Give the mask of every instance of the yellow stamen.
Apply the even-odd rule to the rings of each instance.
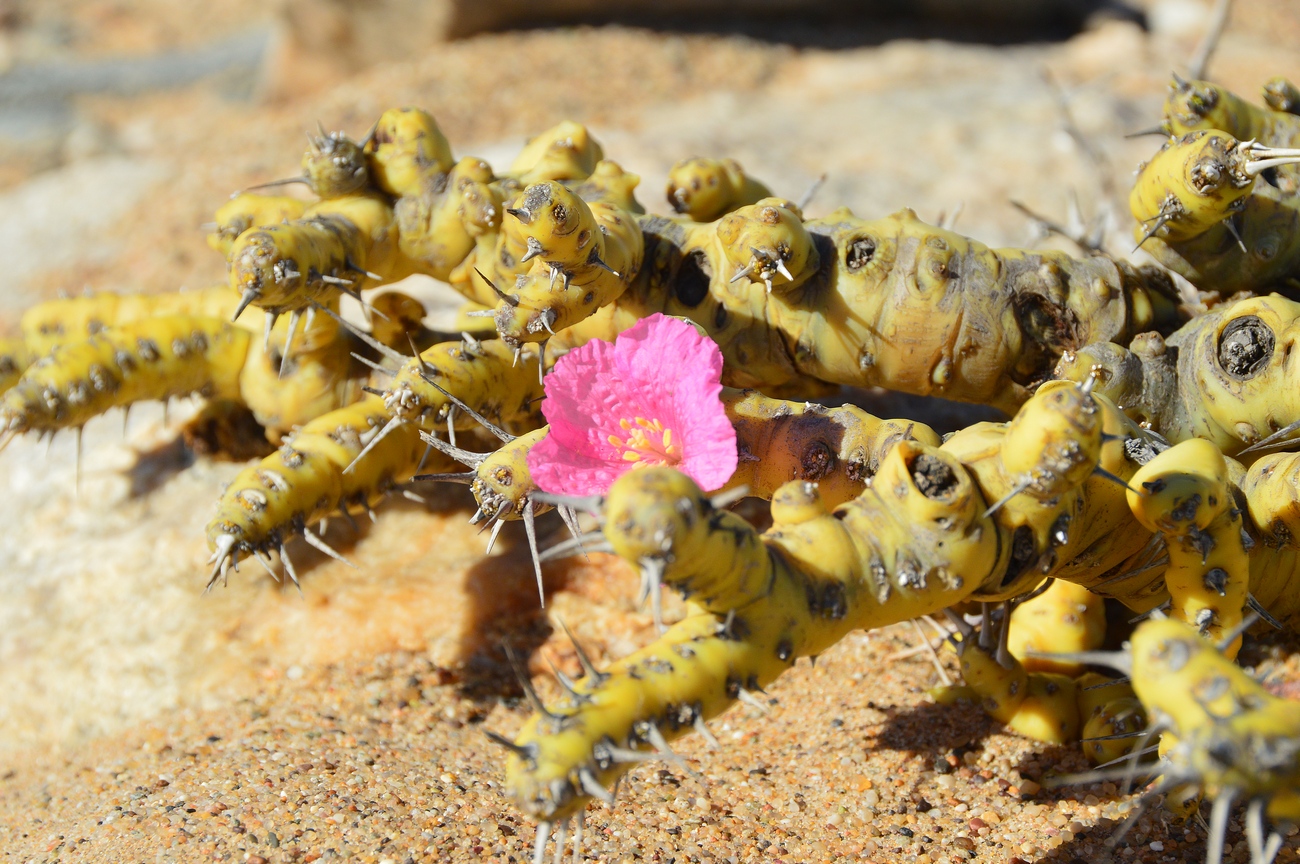
[[[671,429],[666,429],[658,419],[648,420],[642,417],[637,417],[630,420],[626,418],[619,420],[619,427],[630,433],[626,438],[620,438],[615,435],[609,435],[607,439],[611,445],[620,451],[620,458],[637,466],[646,465],[678,465],[681,460],[681,451],[674,441]]]

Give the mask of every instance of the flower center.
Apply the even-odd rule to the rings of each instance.
[[[623,419],[618,423],[627,435],[626,439],[614,435],[608,435],[608,442],[619,451],[622,459],[637,465],[675,465],[681,462],[681,448],[673,439],[672,430],[664,427],[661,421],[638,417],[631,420]]]

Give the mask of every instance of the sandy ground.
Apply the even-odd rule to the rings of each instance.
[[[636,577],[604,559],[547,566],[549,609],[540,613],[521,536],[508,530],[493,557],[465,525],[467,500],[440,489],[427,506],[395,501],[357,535],[337,524],[328,538],[362,566],[354,571],[303,548],[294,551],[304,582],[302,597],[246,564],[228,586],[203,595],[203,529],[218,491],[240,468],[188,455],[156,409],[134,412],[124,438],[117,417],[87,427],[80,491],[74,494],[73,439],[14,443],[0,457],[9,492],[0,506],[0,853],[6,861],[309,861],[347,856],[363,861],[528,860],[534,831],[500,794],[502,755],[482,730],[512,734],[528,713],[498,647],[506,639],[529,660],[543,694],[556,697],[546,658],[576,674],[576,656],[554,623],[563,619],[600,663],[624,655],[652,638],[649,616],[635,607]],[[1150,3],[1151,31],[1112,21],[1062,43],[1000,47],[912,40],[838,50],[798,49],[735,37],[584,29],[480,36],[372,67],[307,95],[249,98],[214,80],[172,91],[77,96],[46,171],[0,170],[0,253],[9,264],[0,321],[61,289],[160,291],[221,280],[223,264],[205,247],[198,227],[233,189],[294,173],[304,130],[316,121],[360,135],[385,106],[418,103],[433,110],[457,149],[504,165],[527,135],[568,116],[590,124],[610,157],[642,175],[641,200],[657,211],[668,166],[689,154],[732,155],[789,197],[826,172],[812,215],[846,204],[865,215],[911,206],[927,219],[963,206],[958,228],[991,243],[1025,242],[1033,232],[1010,198],[1062,220],[1073,189],[1087,215],[1114,211],[1114,248],[1129,248],[1115,199],[1153,140],[1121,137],[1154,122],[1169,70],[1183,66],[1205,23],[1204,3]],[[928,703],[937,674],[925,658],[890,659],[919,641],[910,625],[853,637],[773,685],[769,712],[737,707],[716,723],[720,751],[692,738],[678,748],[702,780],[656,763],[635,770],[615,809],[592,808],[583,846],[589,860],[726,861],[1174,861],[1202,859],[1204,831],[1153,812],[1113,852],[1104,846],[1127,801],[1112,784],[1047,789],[1049,775],[1085,768],[1077,752],[1006,736],[974,710]],[[1242,2],[1211,72],[1248,95],[1275,73],[1300,81],[1300,15],[1287,0]],[[1300,678],[1293,643],[1252,655],[1286,687]],[[132,28],[126,17],[121,47],[155,49],[172,37],[166,22]],[[1244,841],[1234,822],[1232,860],[1246,860]],[[264,93],[302,90],[264,79]],[[1298,858],[1293,836],[1280,860]]]

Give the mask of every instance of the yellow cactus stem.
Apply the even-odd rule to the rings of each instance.
[[[836,507],[858,496],[876,473],[883,457],[902,440],[936,447],[940,444],[939,435],[923,424],[901,420],[883,420],[850,405],[834,408],[770,398],[754,391],[740,391],[724,388],[721,399],[729,420],[736,429],[740,466],[718,493],[724,495],[743,490],[746,495],[770,501],[776,490],[794,479],[817,483],[820,497],[827,507]],[[536,491],[526,468],[526,453],[545,436],[548,427],[544,427],[514,439],[482,461],[474,460],[475,478],[470,484],[483,514],[501,513],[505,519],[518,519],[529,495]],[[630,437],[654,438],[644,433],[654,425],[645,420],[646,428],[637,428],[626,422]],[[672,446],[671,435],[665,435],[645,446]],[[499,471],[498,465],[507,465],[509,470]]]
[[[675,212],[697,222],[711,222],[738,208],[772,196],[772,192],[765,184],[749,175],[736,160],[695,157],[676,163],[669,171],[666,198]]]
[[[454,161],[449,143],[431,114],[419,108],[405,107],[386,110],[380,117],[363,147],[373,181],[377,187],[395,198],[417,195],[424,189],[428,180],[451,172]]]
[[[495,276],[482,272],[478,274],[498,297],[494,319],[501,338],[513,347],[525,342],[545,342],[561,330],[581,321],[620,297],[641,268],[645,238],[632,215],[600,200],[589,205],[570,190],[552,181],[531,186],[505,210],[508,216],[501,233],[499,251],[493,258]],[[514,278],[512,285],[500,287],[500,278]],[[511,275],[529,262],[533,262],[523,274]]]
[[[327,314],[315,314],[309,309],[302,327],[293,315],[276,322],[265,340],[254,339],[239,380],[239,397],[265,429],[268,440],[276,444],[291,430],[332,411],[355,402],[362,396],[369,369],[354,360],[353,352],[363,349],[343,331],[337,319]]]
[[[1011,615],[1007,639],[1009,653],[1030,672],[1051,672],[1075,677],[1084,671],[1081,663],[1044,656],[1054,652],[1073,653],[1101,648],[1106,632],[1105,600],[1082,585],[1058,579],[1052,581],[1042,593],[1016,605]]]
[[[1243,141],[1254,140],[1269,146],[1280,147],[1300,147],[1300,118],[1288,111],[1257,106],[1221,87],[1206,81],[1184,80],[1174,76],[1164,107],[1164,130],[1173,137],[1200,130],[1219,130]],[[1274,82],[1281,80],[1281,86],[1271,82],[1265,85],[1266,98],[1271,91],[1284,95],[1287,91],[1285,79],[1273,79]]]
[[[297,575],[285,551],[285,542],[298,535],[315,548],[337,558],[342,557],[307,527],[337,511],[350,520],[352,511],[369,510],[397,485],[409,480],[427,453],[416,428],[404,425],[386,435],[357,470],[344,471],[389,419],[381,399],[372,396],[344,409],[328,413],[300,427],[275,453],[241,471],[223,493],[206,531],[213,566],[208,587],[225,578],[242,557],[255,557],[278,580],[268,553],[279,552],[286,574],[297,584]],[[452,464],[436,453],[428,454],[426,467],[447,468]]]
[[[281,224],[263,226],[245,231],[232,246],[229,257],[229,285],[240,297],[239,312],[252,303],[272,315],[299,312],[316,303],[332,305],[340,292],[358,295],[369,279],[378,284],[409,276],[413,266],[398,250],[398,233],[392,208],[380,195],[354,195],[322,201],[308,208],[301,219]]]
[[[29,348],[25,339],[21,337],[0,338],[0,394],[5,393],[18,382],[27,368],[37,359],[37,355]]]
[[[1035,588],[1062,558],[1059,554],[1071,543],[1072,535],[1089,528],[1075,523],[1076,508],[1082,507],[1083,485],[1099,468],[1103,439],[1104,408],[1083,388],[1073,383],[1055,382],[1044,385],[1008,424],[980,423],[954,434],[944,445],[944,450],[957,456],[969,470],[990,504],[989,513],[1010,540],[1001,552],[1001,585],[981,588],[980,600],[1003,600],[1023,594]]]
[[[855,628],[872,627],[936,611],[962,598],[987,577],[996,560],[998,540],[978,491],[950,455],[904,440],[887,454],[870,489],[831,515],[813,484],[797,480],[780,488],[773,499],[773,528],[761,536],[738,516],[717,508],[686,476],[665,467],[630,472],[615,482],[605,503],[606,539],[618,555],[642,570],[649,591],[658,594],[660,582],[679,589],[691,602],[688,616],[645,649],[578,683],[571,702],[530,719],[513,744],[506,785],[521,807],[544,824],[565,819],[582,809],[592,796],[613,800],[604,789],[638,760],[669,752],[667,742],[741,699],[756,702],[754,694],[802,656],[817,654]]]
[[[1138,225],[1139,246],[1153,236],[1172,243],[1193,238],[1242,210],[1259,172],[1253,171],[1250,148],[1228,134],[1216,131],[1198,130],[1168,140],[1151,160],[1140,166],[1129,200],[1131,212]]]
[[[1300,353],[1292,350],[1300,333],[1300,304],[1273,294],[1222,305],[1194,319],[1167,339],[1151,333],[1134,340],[1130,350],[1114,345],[1093,345],[1063,357],[1056,370],[1058,377],[1080,380],[1096,371],[1100,378],[1096,390],[1122,405],[1129,415],[1175,443],[1197,437],[1211,441],[1226,454],[1252,459],[1267,448],[1287,444],[1300,428],[1300,399],[1291,385]]]
[[[1087,672],[1076,678],[1077,707],[1082,726],[1080,735],[1084,753],[1091,762],[1099,765],[1115,762],[1132,752],[1147,725],[1145,710],[1129,682],[1113,679],[1096,672]],[[1098,647],[1092,644],[1087,650]]]
[[[745,488],[755,497],[769,499],[778,487],[794,479],[815,482],[826,505],[833,508],[859,495],[893,445],[905,439],[936,447],[941,443],[938,435],[927,425],[905,420],[882,420],[850,404],[832,409],[813,403],[773,399],[760,393],[724,388],[722,398],[729,419],[736,430],[740,464],[723,490]]]
[[[1276,625],[1294,631],[1300,628],[1300,504],[1300,454],[1285,453],[1266,456],[1254,463],[1239,482],[1253,529],[1252,536],[1258,539],[1261,547],[1253,550],[1250,557],[1251,574],[1249,603],[1255,611],[1264,610]]]
[[[1050,743],[1063,744],[1076,739],[1080,725],[1075,682],[1070,676],[1058,673],[1030,672],[1008,651],[1008,604],[1002,604],[997,614],[992,614],[991,604],[984,604],[983,624],[977,633],[959,617],[951,616],[963,631],[963,638],[957,645],[965,687],[953,688],[973,697],[989,715],[1013,731],[1030,738]],[[945,702],[951,695],[939,692],[938,699]]]
[[[818,271],[821,261],[811,237],[803,225],[802,214],[796,205],[783,199],[767,198],[722,217],[716,226],[716,234],[732,271],[731,282],[747,279],[752,283],[762,284],[770,295],[775,283],[782,292],[794,292]]]
[[[626,171],[618,163],[607,160],[599,161],[590,176],[580,181],[571,181],[566,184],[577,196],[588,203],[603,202],[635,215],[643,215],[646,209],[635,199],[634,191],[640,182],[640,176]]]
[[[327,132],[320,126],[318,135],[308,135],[309,144],[301,159],[302,179],[320,199],[328,199],[348,196],[362,191],[371,185],[368,162],[363,144],[356,142],[342,132]]]
[[[429,175],[417,189],[398,200],[395,206],[401,252],[419,272],[450,283],[472,300],[494,304],[496,299],[485,286],[480,289],[472,285],[466,264],[479,256],[472,254],[481,245],[485,256],[495,247],[504,209],[505,193],[495,181],[491,168],[481,159],[466,157],[457,162],[447,174]]]
[[[1270,861],[1283,840],[1279,834],[1267,835],[1264,819],[1293,824],[1300,819],[1300,711],[1295,703],[1274,696],[1186,623],[1168,619],[1145,621],[1130,639],[1132,685],[1156,727],[1169,730],[1177,741],[1164,750],[1161,769],[1165,772],[1158,787],[1144,798],[1144,804],[1165,791],[1199,785],[1214,804],[1210,813],[1207,862],[1222,861],[1228,817],[1234,805],[1243,798],[1247,801],[1246,828],[1254,861]]]
[[[652,218],[642,219],[648,253],[642,273],[618,303],[643,315],[655,311],[687,317],[701,325],[725,352],[725,385],[769,389],[809,380],[856,386],[880,386],[899,391],[989,404],[1011,413],[1044,381],[1062,352],[1097,341],[1123,341],[1151,327],[1165,327],[1174,320],[1172,284],[1158,267],[1138,267],[1099,256],[1078,260],[1061,253],[995,249],[924,223],[909,210],[875,221],[860,220],[843,208],[794,232],[787,207],[777,207],[778,220],[745,219],[746,207],[709,226]],[[744,219],[743,249],[722,242],[722,225]],[[767,251],[748,278],[734,279],[755,257],[752,249],[781,250],[789,244],[791,259]],[[750,281],[760,262],[774,274],[771,293],[762,279]],[[794,250],[810,238],[806,260]],[[778,257],[793,278],[788,280],[776,265]]]
[[[1241,514],[1229,488],[1228,467],[1220,450],[1210,441],[1194,439],[1175,445],[1146,463],[1132,478],[1127,500],[1136,518],[1149,530],[1159,532],[1165,539],[1169,561],[1164,580],[1171,599],[1170,616],[1195,626],[1203,635],[1216,642],[1239,630],[1249,590],[1249,568]],[[1224,649],[1228,657],[1235,657],[1241,641],[1239,634]]]
[[[216,285],[204,289],[158,294],[125,294],[105,293],[45,301],[26,310],[19,325],[22,337],[29,351],[37,358],[49,353],[55,346],[72,341],[81,341],[107,327],[118,326],[151,317],[182,315],[230,318],[237,305],[237,298],[232,298],[226,285]],[[254,312],[245,312],[235,322],[246,329],[261,331],[263,323],[262,318]]]
[[[388,290],[367,298],[371,316],[370,335],[384,345],[399,352],[408,351],[413,343],[421,351],[442,340],[435,338],[436,333],[423,324],[428,312],[422,302],[407,293],[395,290]]]
[[[571,121],[564,121],[529,140],[506,173],[523,187],[549,181],[581,181],[590,176],[604,156],[603,149],[584,125]]]
[[[141,320],[103,330],[82,341],[64,343],[29,367],[0,403],[0,426],[7,437],[28,432],[51,434],[61,429],[78,429],[90,419],[113,407],[125,407],[142,400],[163,400],[196,392],[210,399],[238,399],[238,382],[249,348],[250,334],[219,318],[173,315]]]
[[[458,402],[492,423],[513,428],[534,428],[542,392],[539,358],[535,352],[516,352],[500,340],[467,337],[459,341],[441,342],[430,347],[413,359],[387,352],[388,361],[402,363],[388,381],[377,390],[390,417],[389,424],[411,424],[428,433],[446,429],[448,438],[454,443],[456,431],[476,428],[480,422],[471,414],[458,408]]]
[[[1266,106],[1274,111],[1296,115],[1300,115],[1300,89],[1289,80],[1281,76],[1276,76],[1266,81],[1263,87],[1263,98]]]
[[[264,195],[251,192],[242,192],[233,196],[215,212],[211,230],[207,237],[207,244],[224,257],[228,255],[237,238],[243,233],[253,227],[276,224],[301,218],[308,205],[305,201],[287,196]]]

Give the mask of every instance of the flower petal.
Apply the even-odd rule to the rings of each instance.
[[[639,322],[611,343],[593,340],[561,358],[546,379],[542,412],[551,427],[549,434],[529,454],[528,463],[534,479],[543,490],[565,494],[605,493],[614,479],[634,467],[608,439],[628,437],[620,421],[657,420],[670,431],[682,457],[678,467],[709,491],[722,487],[737,466],[736,436],[720,400],[723,359],[718,346],[687,322],[657,313]]]
[[[527,462],[532,480],[542,491],[554,494],[579,495],[604,494],[618,477],[627,471],[628,463],[618,460],[606,460],[595,458],[561,444],[549,434],[530,449],[527,455]]]

